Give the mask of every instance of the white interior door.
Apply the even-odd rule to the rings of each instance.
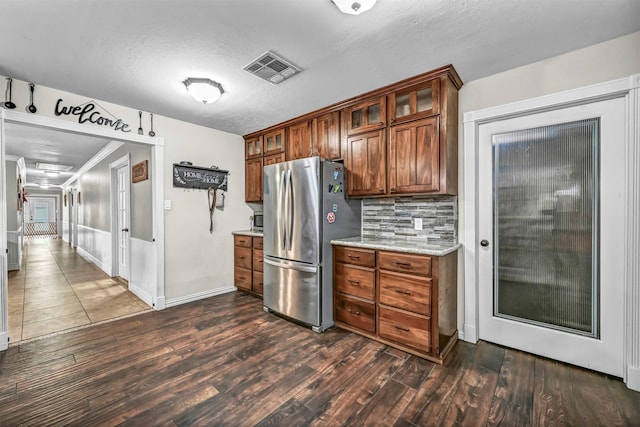
[[[483,124],[479,128],[479,193],[478,232],[480,244],[478,251],[479,271],[479,335],[482,339],[617,376],[623,376],[623,300],[624,184],[624,144],[625,102],[622,98]]]
[[[118,251],[118,275],[124,279],[129,280],[130,273],[129,262],[129,242],[130,238],[129,201],[129,167],[126,165],[117,169],[116,176],[117,224],[118,242],[117,247]]]

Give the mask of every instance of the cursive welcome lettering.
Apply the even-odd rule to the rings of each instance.
[[[124,123],[121,119],[112,119],[105,117],[98,111],[96,111],[96,105],[92,102],[90,102],[80,106],[62,106],[63,99],[59,99],[56,103],[54,112],[56,116],[67,115],[77,116],[80,124],[88,122],[97,125],[109,127],[117,131],[127,132],[131,131],[128,124]]]

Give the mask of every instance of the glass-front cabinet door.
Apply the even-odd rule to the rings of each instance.
[[[368,100],[353,106],[347,108],[345,114],[347,121],[347,134],[351,135],[382,128],[386,125],[386,97],[382,96]]]
[[[245,138],[245,150],[247,159],[260,157],[262,156],[263,144],[262,136],[254,136],[256,137]]]
[[[389,113],[390,123],[406,121],[439,113],[440,95],[440,90],[439,79],[434,79],[423,83],[401,90],[390,95],[389,108]]]
[[[284,151],[285,143],[285,129],[281,128],[270,132],[264,135],[264,155],[267,155],[282,152]]]

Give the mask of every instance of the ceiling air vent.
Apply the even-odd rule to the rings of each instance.
[[[272,83],[277,84],[285,80],[302,71],[301,69],[297,67],[287,60],[279,56],[272,51],[268,51],[246,66],[243,69],[255,75]]]

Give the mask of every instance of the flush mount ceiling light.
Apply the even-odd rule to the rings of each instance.
[[[358,15],[367,11],[371,9],[375,5],[377,0],[360,0],[356,1],[352,0],[331,0],[339,9],[342,12],[346,14]]]
[[[187,90],[195,100],[204,104],[208,104],[217,101],[224,92],[222,85],[208,78],[188,78],[183,82]]]
[[[46,163],[40,162],[36,162],[36,169],[44,171],[69,172],[73,167],[72,165],[63,165]]]

